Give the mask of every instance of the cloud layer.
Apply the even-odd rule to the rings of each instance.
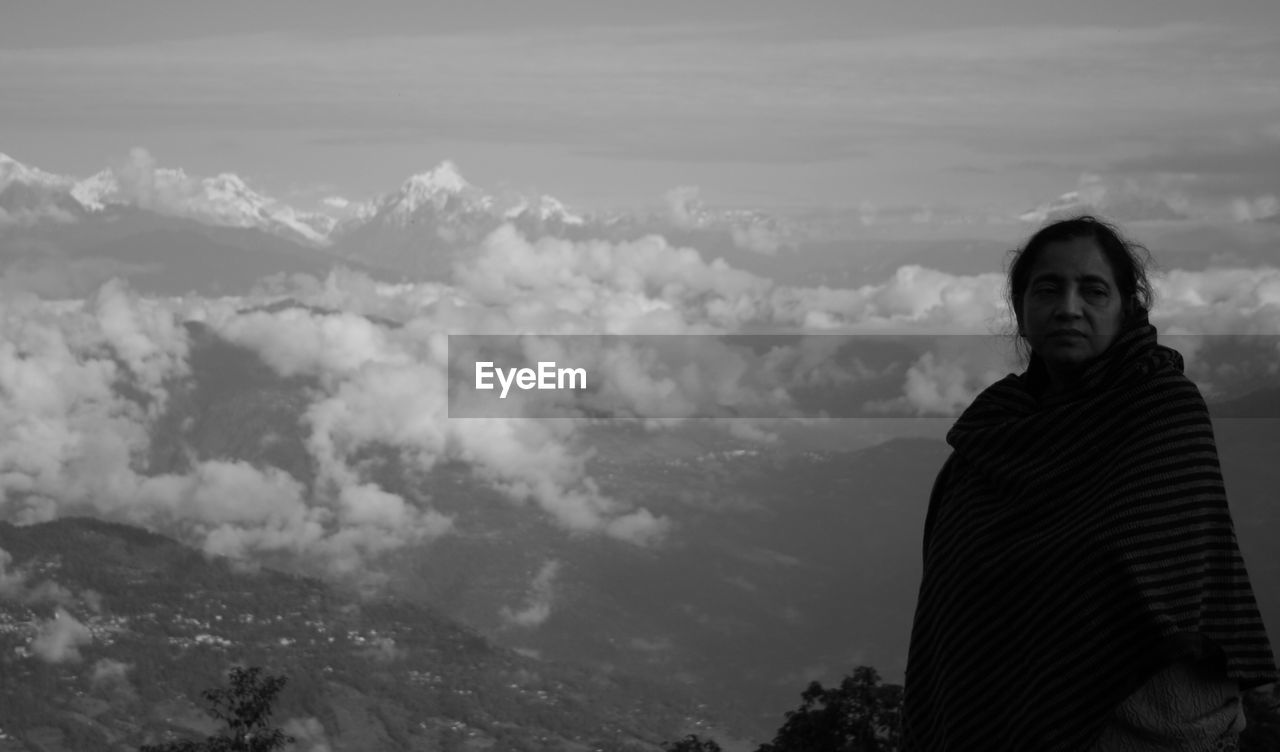
[[[526,238],[506,226],[487,237],[456,269],[456,285],[380,283],[350,271],[278,281],[249,298],[146,298],[113,281],[84,301],[46,301],[26,294],[0,297],[0,512],[7,519],[30,523],[72,513],[90,513],[171,530],[215,553],[240,556],[274,552],[304,557],[336,573],[356,574],[369,559],[456,532],[458,520],[434,508],[430,490],[417,481],[444,462],[464,462],[478,479],[517,504],[528,505],[572,535],[601,535],[634,545],[661,544],[673,521],[607,495],[588,471],[587,421],[523,420],[518,413],[485,420],[449,418],[448,334],[731,334],[735,333],[984,334],[1002,331],[1007,322],[1000,274],[957,275],[909,264],[883,282],[847,288],[785,286],[652,236],[631,242]],[[536,358],[590,358],[611,398],[642,415],[660,406],[670,418],[648,422],[655,431],[699,410],[742,409],[761,404],[796,408],[806,395],[897,378],[877,406],[898,415],[954,415],[982,386],[1015,368],[1009,348],[973,349],[966,337],[941,337],[939,347],[888,369],[837,348],[838,338],[809,337],[751,355],[715,346],[711,338],[687,354],[679,371],[645,348],[531,352]],[[148,471],[152,437],[191,374],[192,339],[183,321],[198,322],[219,339],[249,351],[280,379],[299,379],[301,444],[314,478],[245,457],[204,456],[175,439],[192,460],[184,470]],[[1256,268],[1166,272],[1157,278],[1157,324],[1163,333],[1269,334],[1280,330],[1280,269]],[[1189,373],[1210,391],[1235,379],[1192,343],[1187,348]],[[529,608],[509,614],[514,623],[531,624],[547,617],[554,569],[542,572]],[[768,441],[769,431],[739,421],[721,423],[737,437]],[[394,455],[407,476],[390,482],[369,459]],[[26,588],[10,570],[0,568],[0,590]],[[57,636],[75,632],[60,621]]]

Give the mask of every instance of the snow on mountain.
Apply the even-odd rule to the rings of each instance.
[[[337,238],[350,236],[365,226],[377,225],[388,230],[422,225],[441,237],[474,238],[510,220],[557,221],[564,226],[581,226],[588,221],[547,194],[533,201],[522,199],[518,210],[501,213],[491,195],[467,181],[453,160],[445,160],[429,170],[411,175],[394,191],[362,202],[338,196],[329,196],[314,210],[303,210],[280,201],[256,189],[240,176],[227,171],[210,177],[193,176],[180,168],[159,167],[145,150],[136,149],[128,161],[83,178],[56,175],[26,165],[6,155],[0,155],[0,191],[6,191],[0,222],[30,224],[49,219],[68,222],[122,205],[219,226],[256,229],[314,246],[332,246]]]
[[[1178,220],[1191,218],[1194,211],[1191,200],[1174,186],[1115,179],[1093,174],[1084,174],[1076,188],[1019,215],[1020,220],[1033,223],[1043,223],[1049,220],[1087,213],[1098,214],[1110,220],[1124,222],[1162,220]]]
[[[378,203],[377,214],[403,224],[416,214],[424,210],[436,213],[465,214],[489,213],[493,207],[493,198],[467,181],[452,161],[445,160],[431,170],[410,176],[401,186],[399,190],[382,198]]]
[[[0,151],[0,191],[15,183],[20,183],[28,186],[59,190],[65,189],[73,182],[70,178],[50,173],[24,164]]]
[[[373,200],[358,202],[353,201],[341,196],[330,196],[321,201],[326,206],[330,213],[326,215],[334,218],[340,222],[349,219],[367,220],[373,217],[377,212],[377,202]]]
[[[454,161],[445,159],[432,168],[408,176],[397,189],[362,202],[335,195],[324,198],[314,210],[295,207],[263,193],[237,174],[225,172],[209,177],[191,175],[180,168],[160,167],[144,149],[135,149],[126,161],[81,179],[43,172],[6,157],[0,158],[0,191],[8,183],[25,185],[22,196],[11,190],[6,201],[0,201],[0,222],[30,224],[51,218],[70,223],[120,205],[217,226],[255,229],[310,246],[336,249],[347,257],[366,261],[380,259],[394,268],[419,272],[424,249],[467,248],[507,221],[530,235],[601,233],[604,237],[619,238],[651,233],[698,232],[723,234],[734,246],[770,255],[788,242],[790,230],[768,215],[745,211],[712,211],[702,204],[696,188],[682,187],[667,195],[668,211],[646,217],[627,211],[623,217],[574,212],[558,199],[547,194],[505,195],[501,200],[467,180]]]
[[[1049,220],[1089,213],[1098,215],[1109,220],[1123,222],[1189,219],[1191,215],[1175,201],[1156,196],[1136,195],[1118,195],[1104,194],[1094,197],[1083,196],[1079,191],[1071,191],[1019,215],[1020,220],[1032,223],[1043,223]]]
[[[580,226],[586,224],[586,218],[570,211],[563,203],[551,196],[543,194],[539,198],[536,206],[531,206],[527,200],[523,199],[515,206],[503,212],[503,219],[514,221],[525,217],[533,217],[541,222],[558,221],[565,225]]]
[[[73,179],[47,172],[24,164],[0,152],[0,227],[15,225],[26,226],[45,221],[65,223],[75,222],[83,210],[68,193]]]
[[[91,211],[103,211],[106,207],[106,201],[108,197],[120,190],[112,170],[103,170],[74,184],[69,192],[82,206]]]
[[[24,206],[27,214],[65,219],[69,205],[90,212],[103,212],[110,206],[133,206],[163,214],[188,218],[214,225],[258,229],[315,245],[329,245],[328,235],[338,221],[321,213],[299,211],[253,189],[238,175],[225,173],[203,178],[192,177],[180,168],[157,168],[146,162],[104,170],[83,179],[52,174],[25,165],[5,155],[0,155],[0,191],[15,185],[24,186],[28,195],[35,189],[43,206]],[[27,198],[24,203],[31,204],[37,199]]]
[[[199,181],[200,192],[196,192],[189,206],[197,213],[206,213],[222,223],[233,226],[289,230],[313,244],[322,245],[327,244],[327,236],[303,219],[303,215],[291,207],[281,204],[252,189],[237,175],[230,173],[223,173],[211,178],[205,178]]]
[[[1082,201],[1078,191],[1070,191],[1048,202],[1043,203],[1017,216],[1021,221],[1033,223],[1042,223],[1047,221],[1050,217],[1070,213],[1086,211],[1095,208]]]

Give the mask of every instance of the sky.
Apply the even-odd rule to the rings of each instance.
[[[143,146],[162,164],[201,174],[233,171],[275,196],[300,203],[334,194],[361,198],[392,189],[407,176],[451,158],[474,184],[550,193],[576,206],[600,208],[657,204],[672,187],[696,184],[707,204],[775,209],[928,206],[978,214],[1018,212],[1076,187],[1084,174],[1145,181],[1190,180],[1206,197],[1252,199],[1273,190],[1280,164],[1280,6],[1268,0],[1205,3],[1163,0],[1026,4],[1012,0],[779,4],[746,0],[707,2],[373,2],[173,3],[124,0],[112,3],[26,2],[7,4],[0,32],[0,151],[55,173],[87,175]]]

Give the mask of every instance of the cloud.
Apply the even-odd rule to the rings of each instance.
[[[488,235],[478,253],[455,268],[455,275],[460,291],[486,305],[519,312],[522,326],[503,332],[526,331],[560,322],[553,330],[563,331],[566,316],[589,317],[605,324],[604,333],[677,333],[737,325],[760,313],[755,307],[772,284],[766,279],[730,266],[722,260],[706,262],[695,249],[671,247],[661,236],[651,235],[635,241],[615,243],[597,240],[578,242],[546,237],[530,242],[508,224]]]
[[[1234,219],[1241,222],[1251,222],[1265,220],[1280,217],[1280,200],[1273,192],[1253,198],[1238,197],[1231,199],[1231,212]]]
[[[55,603],[68,606],[74,604],[76,600],[72,592],[65,587],[51,580],[45,580],[30,588],[23,596],[24,601],[31,604],[46,603]]]
[[[49,663],[79,662],[81,658],[79,648],[91,643],[93,638],[90,630],[59,606],[52,618],[40,625],[37,635],[32,640],[30,648],[39,658]]]
[[[139,699],[136,690],[127,674],[134,668],[133,664],[123,662],[108,658],[101,658],[93,664],[90,676],[90,685],[93,690],[117,701],[131,702]]]
[[[1026,221],[1041,222],[1086,211],[1099,213],[1116,222],[1156,222],[1189,221],[1208,223],[1263,221],[1280,216],[1279,186],[1270,171],[1262,179],[1254,172],[1255,164],[1235,170],[1208,162],[1184,163],[1185,154],[1178,154],[1163,158],[1122,161],[1102,171],[1082,173],[1074,189],[1023,214],[1021,218]],[[1242,150],[1249,160],[1280,162],[1270,151],[1280,154],[1280,143],[1265,151]],[[1226,158],[1227,166],[1241,160]]]
[[[10,240],[3,250],[5,258],[0,265],[0,293],[6,296],[27,293],[46,298],[60,299],[85,297],[114,277],[145,273],[156,270],[156,266],[128,263],[104,257],[74,258],[52,243],[18,237]]]
[[[783,241],[777,231],[760,224],[750,224],[745,226],[731,225],[730,230],[731,236],[735,245],[740,248],[764,255],[775,255],[783,245]]]
[[[674,187],[666,192],[663,197],[669,220],[677,227],[686,229],[698,226],[703,218],[704,208],[700,198],[700,189],[696,186],[686,186]]]
[[[0,207],[0,228],[9,227],[29,227],[45,221],[51,220],[58,223],[69,224],[77,221],[77,217],[67,209],[51,204],[43,204],[36,207],[22,207],[7,209]]]
[[[832,15],[796,34],[765,34],[751,21],[690,27],[659,35],[621,26],[599,26],[586,35],[551,25],[509,33],[424,34],[411,28],[375,38],[272,33],[70,49],[5,49],[0,64],[15,81],[32,82],[0,105],[0,122],[36,129],[53,117],[71,118],[86,108],[102,114],[98,121],[136,123],[146,114],[152,127],[172,130],[254,128],[315,136],[350,135],[363,141],[370,123],[412,123],[398,132],[418,143],[424,131],[440,138],[495,143],[570,143],[584,150],[759,161],[782,158],[832,159],[873,137],[934,124],[941,133],[966,125],[995,139],[1057,123],[1059,133],[1079,100],[1125,101],[1125,108],[1098,107],[1086,124],[1092,143],[1132,130],[1135,116],[1172,118],[1255,111],[1275,74],[1274,41],[1265,28],[1205,24],[1130,26],[1011,26],[1008,18],[967,19],[961,29],[912,33],[866,33],[863,20]],[[516,119],[504,116],[513,108],[529,115]],[[570,43],[576,52],[570,61],[562,52]]]
[[[20,599],[25,590],[26,574],[20,571],[10,571],[9,566],[12,561],[12,555],[0,548],[0,599],[11,600],[16,600]]]
[[[367,649],[363,651],[365,655],[380,663],[390,663],[402,660],[409,654],[407,650],[397,645],[395,640],[391,637],[382,636],[373,639]]]
[[[978,338],[959,337],[946,339],[941,350],[926,352],[908,368],[903,385],[903,396],[894,399],[869,403],[866,408],[873,412],[894,412],[905,410],[910,414],[921,417],[957,415],[975,399],[982,390],[1004,376],[1005,371],[993,366],[1001,360],[998,353],[988,351],[986,359],[976,356],[981,351],[968,346]]]
[[[101,684],[112,684],[127,682],[127,672],[133,668],[132,664],[122,662],[107,658],[103,658],[94,663],[90,680],[95,687]]]
[[[544,563],[532,581],[531,588],[526,607],[516,611],[504,607],[501,612],[503,619],[512,625],[529,628],[541,626],[550,617],[554,600],[554,586],[561,567],[560,561],[551,560]]]
[[[240,556],[278,550],[310,555],[344,571],[355,569],[362,556],[416,540],[441,527],[439,517],[404,509],[403,504],[362,484],[347,484],[331,497],[332,506],[306,498],[302,484],[279,469],[226,460],[205,460],[186,475],[143,475],[141,460],[148,452],[151,421],[164,409],[169,381],[186,375],[186,342],[182,327],[162,301],[137,298],[113,283],[82,304],[57,305],[38,301],[10,301],[0,319],[9,335],[0,347],[0,426],[6,428],[0,451],[7,472],[0,479],[12,518],[29,522],[49,519],[61,513],[96,513],[141,524],[159,524],[190,538],[212,553]],[[141,405],[119,386],[126,385],[152,399]]]
[[[100,208],[107,203],[132,205],[158,213],[193,219],[210,224],[235,227],[259,227],[267,223],[319,245],[327,244],[323,231],[332,227],[332,222],[320,216],[298,211],[254,190],[238,175],[226,173],[200,178],[189,176],[181,169],[159,167],[154,157],[144,148],[134,147],[126,158],[117,160],[105,171],[77,185],[75,195],[85,206]]]
[[[36,604],[53,603],[65,606],[73,605],[76,601],[74,594],[63,586],[51,580],[44,580],[36,584],[30,584],[28,572],[20,569],[10,569],[13,559],[7,551],[0,549],[0,600],[9,600],[31,605]],[[87,590],[86,597],[90,597]]]
[[[1174,270],[1157,276],[1154,283],[1158,314],[1152,317],[1162,336],[1184,355],[1187,375],[1209,396],[1240,394],[1241,390],[1274,383],[1280,371],[1280,351],[1275,334],[1280,331],[1280,268],[1266,267],[1250,269],[1213,268],[1200,272]]]
[[[312,374],[326,384],[326,394],[312,402],[304,418],[311,431],[305,443],[318,466],[318,484],[332,489],[334,518],[352,532],[348,539],[369,551],[379,551],[447,533],[452,523],[448,517],[407,504],[404,498],[370,484],[355,466],[354,457],[362,447],[380,444],[398,448],[419,472],[426,472],[445,457],[474,463],[477,474],[517,501],[532,499],[556,521],[574,532],[601,532],[634,542],[645,542],[660,534],[666,522],[651,515],[640,514],[604,496],[585,476],[583,461],[567,447],[574,431],[531,421],[448,421],[446,400],[447,382],[444,339],[436,323],[416,321],[388,330],[352,314],[320,315],[297,309],[271,314],[259,312],[231,318],[216,325],[224,336],[257,352],[282,375]]]
[[[449,334],[632,334],[613,346],[575,346],[533,335],[524,341],[528,356],[585,361],[599,377],[597,399],[660,418],[646,424],[655,431],[703,411],[792,413],[806,391],[853,389],[893,376],[886,365],[838,350],[839,338],[806,337],[796,346],[758,352],[722,345],[714,335],[748,332],[867,335],[987,334],[1004,328],[1003,274],[950,274],[919,264],[902,265],[885,281],[840,287],[781,284],[655,235],[630,240],[527,238],[504,225],[458,259],[454,285],[378,282],[356,272],[272,280],[249,298],[148,298],[110,281],[82,300],[51,301],[20,294],[0,296],[0,484],[5,518],[26,523],[85,513],[161,528],[214,553],[246,557],[273,552],[298,556],[338,574],[359,574],[379,555],[453,533],[454,519],[435,509],[425,477],[444,462],[465,462],[477,479],[574,535],[597,535],[637,545],[660,545],[675,522],[606,492],[591,471],[592,446],[583,421],[534,421],[514,412],[483,421],[449,417]],[[200,456],[192,446],[177,447],[192,458],[180,473],[149,469],[154,431],[192,376],[187,321],[201,321],[213,335],[248,349],[280,377],[299,378],[299,451],[305,454],[306,478],[246,457]],[[1244,334],[1279,331],[1276,268],[1173,272],[1157,279],[1157,325],[1165,332],[1221,331]],[[941,347],[897,363],[896,393],[878,396],[886,409],[930,415],[953,411],[1000,371],[994,361]],[[1189,371],[1226,389],[1238,377],[1218,371],[1204,349],[1189,353]],[[717,429],[758,442],[778,440],[764,423],[718,420]],[[391,457],[408,472],[390,481],[374,460]],[[19,575],[0,568],[0,589],[15,590]],[[675,335],[662,346],[646,343],[642,335]],[[525,619],[540,615],[535,598]]]
[[[292,752],[331,752],[332,748],[322,725],[319,720],[313,717],[290,718],[281,727],[285,733],[295,738],[294,743],[286,748]]]
[[[990,331],[1003,316],[1002,291],[1004,277],[1000,274],[955,275],[912,264],[899,267],[887,282],[855,288],[803,287],[778,287],[769,298],[773,321],[806,330],[839,333],[969,333]]]
[[[1155,320],[1168,334],[1222,334],[1269,335],[1280,331],[1280,268],[1272,267],[1251,268],[1213,268],[1197,272],[1175,269],[1155,276],[1153,283],[1157,306]]]
[[[1280,190],[1275,177],[1280,173],[1280,127],[1273,123],[1244,126],[1233,124],[1208,134],[1201,132],[1165,140],[1146,154],[1117,160],[1108,165],[1107,171],[1114,174],[1161,178],[1180,177],[1201,194],[1208,197],[1225,198],[1273,193]]]
[[[739,212],[713,213],[706,208],[701,198],[701,190],[696,186],[684,185],[670,189],[663,196],[665,218],[673,227],[682,230],[706,229],[726,232],[734,247],[763,255],[775,255],[784,245],[784,234],[780,228],[766,223],[762,217]]]

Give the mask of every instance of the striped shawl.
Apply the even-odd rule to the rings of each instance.
[[[1044,366],[1035,361],[1025,374],[1007,376],[980,394],[947,434],[954,449],[935,481],[924,530],[924,570],[911,638],[904,695],[904,749],[927,752],[1012,750],[1043,752],[1087,750],[1119,703],[1158,670],[1180,659],[1223,651],[1228,676],[1246,689],[1276,680],[1275,663],[1233,530],[1207,408],[1196,386],[1184,376],[1181,354],[1156,343],[1156,331],[1143,316],[1083,370],[1080,386],[1071,392],[1038,399]]]

